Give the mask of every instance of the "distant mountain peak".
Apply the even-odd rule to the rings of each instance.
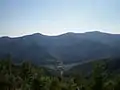
[[[47,36],[40,33],[33,33],[35,34],[27,35],[24,37],[29,37],[27,36],[32,37],[30,36],[35,37]]]
[[[43,34],[39,33],[35,33],[31,35],[34,36],[41,36],[42,35],[43,37]]]
[[[103,32],[99,31],[90,31],[92,32],[87,32],[84,34],[88,34],[99,35],[110,35],[110,33]]]
[[[10,39],[10,37],[6,36],[4,36],[0,38],[4,39]]]
[[[68,32],[60,35],[58,36],[74,36],[80,33]]]
[[[76,34],[73,32],[68,32],[65,34]]]
[[[90,32],[80,33],[68,32],[61,35],[59,36],[63,36],[63,35],[67,36],[71,36],[83,34],[96,34],[96,35],[100,34],[98,35],[103,34],[109,34],[109,33],[98,31],[88,31]]]
[[[88,32],[84,32],[87,33],[96,33],[96,34],[100,33],[104,33],[105,32],[97,31],[90,31]]]

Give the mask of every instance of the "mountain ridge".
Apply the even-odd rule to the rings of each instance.
[[[99,31],[89,31],[81,33],[72,32],[68,32],[56,35],[48,35],[40,33],[36,32],[38,33],[28,34],[16,37],[9,36],[5,35],[6,36],[1,36],[0,38],[18,38],[26,36],[38,35],[45,36],[54,37],[62,35],[71,34],[81,34],[92,33],[96,33],[107,34],[116,35],[120,35],[120,34],[116,34],[110,33]]]
[[[120,36],[119,34],[115,35],[117,34],[102,33],[104,32],[93,31],[95,32],[78,33],[74,33],[70,32],[56,36],[49,36],[38,33],[30,34],[32,35],[27,35],[20,37],[10,38],[12,37],[1,37],[0,40],[0,58],[8,54],[11,54],[13,58],[14,58],[16,62],[22,60],[31,60],[32,62],[36,64],[51,63],[53,61],[61,60],[62,61],[65,63],[82,62],[87,60],[103,58],[109,57],[116,58],[114,57],[119,57],[120,49]]]

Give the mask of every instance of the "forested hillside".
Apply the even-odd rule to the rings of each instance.
[[[118,73],[108,72],[107,66],[107,62],[105,65],[104,59],[102,62],[90,62],[94,64],[92,66],[90,75],[79,73],[82,69],[86,69],[84,68],[78,68],[78,73],[71,72],[71,74],[66,73],[61,76],[61,75],[56,73],[59,71],[48,69],[49,68],[38,67],[28,62],[24,62],[18,65],[13,64],[9,58],[5,60],[0,60],[0,90],[120,90],[120,73]],[[118,67],[114,68],[114,70],[118,69],[119,65]],[[111,63],[112,64],[115,61],[112,61]],[[112,67],[108,69],[111,70]],[[89,71],[84,70],[87,72]],[[110,65],[112,66],[114,65]]]

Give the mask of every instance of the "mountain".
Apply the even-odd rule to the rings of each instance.
[[[63,63],[68,63],[85,62],[91,60],[95,60],[103,58],[114,58],[119,57],[120,49],[120,35],[118,34],[111,34],[95,31],[94,32],[78,33],[66,33],[61,35],[55,36],[48,36],[37,33],[31,35],[27,35],[22,37],[13,38],[7,37],[1,37],[0,40],[0,58],[3,58],[10,54],[14,62],[21,62],[24,60],[28,60],[36,64],[44,64],[53,63],[53,61],[59,60],[65,62]]]
[[[101,59],[97,61],[91,61],[84,63],[74,66],[65,73],[70,75],[73,74],[82,74],[87,75],[91,74],[94,69],[95,69],[96,65],[98,66],[99,65],[103,67],[101,68],[105,67],[105,70],[110,74],[116,74],[120,73],[120,65],[119,67],[120,62],[120,58],[116,58],[112,59],[107,58],[105,59]]]
[[[34,63],[35,64],[44,64],[50,60],[54,60],[55,58],[53,57],[47,52],[46,47],[43,46],[38,43],[40,37],[41,39],[41,36],[40,35],[36,36],[38,35],[33,35],[31,36],[27,36],[16,38],[7,38],[5,37],[4,39],[4,37],[0,39],[0,54],[1,58],[3,58],[7,56],[9,54],[11,55],[14,62],[23,62],[23,60],[28,60]]]

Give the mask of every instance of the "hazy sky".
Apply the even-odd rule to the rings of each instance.
[[[120,33],[120,0],[0,0],[0,36],[7,36],[5,35],[12,36],[19,36],[27,34],[38,33],[40,33],[48,35],[55,35],[67,32],[77,32],[79,33],[94,30],[98,30],[106,32],[115,33]]]

